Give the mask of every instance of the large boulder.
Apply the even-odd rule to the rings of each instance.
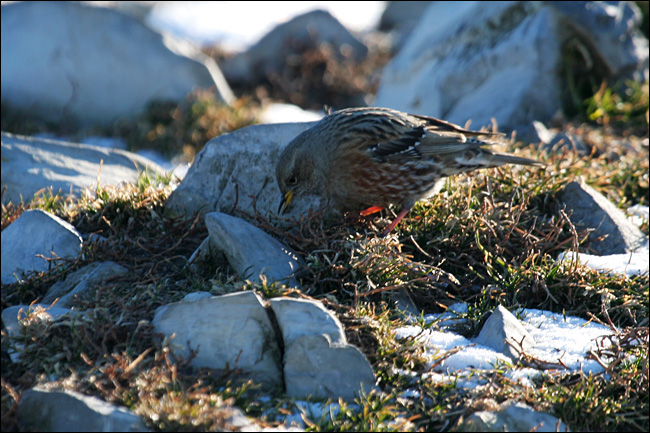
[[[383,73],[375,104],[410,112],[442,118],[462,125],[471,118],[473,128],[490,124],[493,117],[503,129],[527,128],[532,120],[548,121],[562,106],[562,92],[565,87],[563,70],[569,48],[583,56],[584,62],[590,64],[594,73],[614,83],[617,79],[631,78],[641,81],[648,79],[648,40],[636,29],[641,17],[637,7],[630,2],[620,2],[615,5],[603,2],[528,2],[507,1],[490,4],[489,8],[480,2],[432,2],[396,57],[387,65]]]
[[[74,2],[16,2],[2,5],[1,24],[1,97],[4,104],[27,115],[58,123],[87,125],[96,124],[107,124],[119,118],[132,116],[140,112],[151,100],[167,100],[182,101],[193,89],[215,87],[223,101],[231,101],[233,95],[215,62],[192,47],[155,32],[139,21],[110,9]]]
[[[348,31],[341,23],[328,12],[323,10],[316,10],[298,16],[287,22],[277,26],[245,52],[238,54],[232,58],[223,61],[223,71],[230,82],[256,83],[263,79],[272,75],[281,73],[288,59],[293,55],[298,55],[307,50],[317,48],[322,44],[328,44],[339,58],[352,58],[358,61],[364,58],[368,52],[368,48]]]

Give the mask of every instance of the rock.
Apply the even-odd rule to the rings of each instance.
[[[270,300],[270,305],[274,313],[282,334],[282,338],[285,345],[290,344],[299,337],[306,335],[329,335],[330,341],[336,344],[343,344],[347,343],[343,327],[337,317],[327,310],[321,303],[308,300],[285,298],[274,298]]]
[[[1,278],[2,284],[9,284],[21,279],[23,274],[33,272],[47,272],[50,268],[49,258],[56,264],[59,259],[75,259],[80,255],[82,246],[82,237],[72,225],[53,215],[41,210],[29,210],[22,213],[20,217],[2,231],[1,242]],[[40,254],[46,258],[36,257]]]
[[[501,129],[528,128],[532,120],[547,121],[562,107],[564,51],[568,43],[577,44],[591,60],[602,59],[598,72],[611,82],[621,78],[634,78],[642,82],[648,78],[648,43],[636,28],[641,15],[630,1],[615,5],[596,2],[561,3],[553,2],[524,2],[506,1],[487,8],[476,2],[455,3],[432,2],[400,51],[384,69],[375,104],[414,113],[437,117],[462,125],[471,118],[473,128],[489,125],[494,117]]]
[[[353,400],[359,396],[360,391],[366,393],[375,387],[375,377],[371,367],[364,355],[354,346],[347,344],[343,328],[337,318],[320,304],[312,301],[292,299],[272,299],[270,302],[282,334],[284,345],[284,376],[287,395],[291,397],[303,399],[307,397]]]
[[[93,190],[97,187],[98,177],[101,185],[116,185],[124,181],[136,182],[140,171],[147,169],[154,173],[164,174],[165,170],[147,159],[127,151],[53,140],[14,135],[2,132],[1,137],[2,160],[1,165],[1,178],[2,188],[7,188],[2,198],[2,204],[12,202],[16,204],[23,200],[30,201],[36,193],[44,188],[52,188],[53,193],[71,194],[79,196],[86,187]]]
[[[298,16],[285,23],[280,24],[266,35],[258,42],[246,51],[222,62],[222,69],[229,82],[236,82],[254,84],[267,77],[277,74],[281,74],[286,62],[293,56],[298,55],[309,49],[314,49],[323,44],[329,44],[333,49],[334,53],[343,58],[352,58],[358,61],[366,57],[369,49],[357,39],[328,12],[321,10],[316,10]]]
[[[210,140],[198,155],[183,181],[171,195],[166,204],[166,210],[172,214],[189,215],[199,212],[206,213],[212,211],[234,214],[238,211],[252,216],[257,212],[266,217],[276,216],[281,197],[275,174],[275,169],[279,153],[292,139],[316,123],[289,123],[287,124],[252,125]],[[320,199],[315,197],[311,203],[307,200],[297,201],[285,215],[289,218],[297,216],[311,208],[321,208]]]
[[[47,304],[54,302],[58,297],[59,299],[56,305],[60,307],[69,307],[74,303],[75,297],[83,299],[87,299],[93,296],[100,284],[113,277],[123,275],[129,272],[128,269],[111,261],[106,262],[98,262],[92,263],[70,274],[62,281],[57,282],[51,287],[43,298],[41,302]]]
[[[354,346],[347,344],[335,344],[327,334],[321,335],[304,335],[297,338],[290,344],[285,346],[284,365],[284,372],[286,391],[289,397],[304,399],[308,397],[352,400],[359,397],[360,393],[366,394],[375,387],[375,379],[374,374],[364,355]]]
[[[294,252],[277,240],[268,235],[260,229],[241,219],[218,212],[212,212],[205,215],[205,223],[210,235],[211,245],[219,251],[223,253],[234,270],[241,278],[257,282],[264,279],[270,282],[282,282],[295,287],[300,286],[294,275],[305,266],[302,259]]]
[[[155,331],[164,334],[168,338],[175,334],[169,345],[175,356],[190,359],[192,350],[197,352],[190,364],[195,368],[207,367],[219,370],[241,370],[243,375],[272,386],[282,385],[280,353],[272,326],[264,307],[256,294],[250,291],[166,305],[157,309],[153,322]]]
[[[534,339],[526,330],[516,317],[504,307],[499,305],[492,313],[483,326],[478,336],[474,341],[477,344],[489,347],[509,357],[514,361],[518,359],[522,351],[525,353],[530,349],[534,347],[536,343]]]
[[[592,54],[598,54],[598,59],[592,57],[592,60],[604,62],[607,70],[614,79],[625,78],[641,82],[649,80],[649,64],[648,39],[643,36],[640,29],[643,18],[641,11],[634,2],[623,2],[615,4],[603,3],[595,1],[587,2],[552,2],[551,6],[566,20],[571,32],[586,39],[587,50],[593,50]]]
[[[359,396],[359,391],[369,392],[375,385],[375,378],[372,369],[363,354],[355,347],[348,344],[342,326],[336,317],[319,303],[305,300],[287,299],[271,299],[270,306],[281,335],[276,334],[262,302],[254,292],[249,291],[233,294],[206,298],[200,293],[190,301],[184,301],[159,308],[153,320],[154,330],[169,337],[175,335],[169,344],[174,355],[189,359],[191,350],[197,353],[190,363],[194,368],[206,367],[222,370],[239,370],[243,376],[273,386],[284,386],[288,395],[297,398],[313,397],[351,400]]]
[[[97,124],[109,124],[119,118],[134,116],[143,110],[150,101],[161,100],[184,101],[187,94],[198,88],[216,87],[219,97],[227,103],[234,97],[215,62],[189,45],[155,32],[137,20],[110,9],[74,2],[54,2],[50,3],[16,2],[2,5],[1,60],[1,94],[3,103],[28,115],[53,122],[86,126]]]
[[[41,387],[36,387],[23,392],[18,405],[17,416],[22,428],[33,431],[72,432],[140,431],[149,431],[142,419],[125,408],[114,405],[95,397],[87,396],[77,392],[66,390],[48,390]]]
[[[625,213],[610,202],[607,198],[585,183],[584,179],[568,183],[558,197],[564,202],[569,218],[578,230],[591,229],[589,239],[593,239],[588,246],[600,255],[625,254],[643,246],[647,242],[647,238],[641,230],[628,220]],[[595,238],[606,236],[603,241],[595,241]]]
[[[626,210],[627,214],[628,214],[628,218],[634,225],[638,227],[642,226],[645,222],[647,223],[650,219],[650,207],[638,204],[630,207]]]
[[[476,412],[460,422],[457,431],[461,431],[478,432],[482,431],[491,432],[502,432],[507,431],[514,432],[518,431],[523,432],[529,431],[542,432],[565,432],[570,431],[564,422],[557,418],[549,414],[538,412],[532,408],[523,403],[511,401],[506,401],[500,405],[498,411],[484,411]]]

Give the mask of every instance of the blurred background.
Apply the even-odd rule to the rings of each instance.
[[[647,128],[648,60],[648,2],[503,2],[487,4],[476,2],[305,1],[298,2],[2,2],[2,131],[37,137],[53,138],[132,151],[150,158],[167,169],[191,162],[207,141],[213,137],[255,123],[291,122],[317,120],[328,111],[352,106],[377,105],[445,119],[466,126],[496,128],[531,143],[549,141],[547,128],[562,128],[572,121],[624,125],[643,137]]]

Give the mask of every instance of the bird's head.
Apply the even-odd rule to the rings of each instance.
[[[279,158],[276,168],[276,176],[279,187],[282,194],[282,198],[278,211],[278,215],[288,210],[293,200],[297,197],[307,195],[318,195],[322,194],[324,182],[323,175],[325,168],[319,165],[316,161],[319,158],[314,153],[308,144],[310,137],[309,131],[306,131],[297,137],[284,149]]]

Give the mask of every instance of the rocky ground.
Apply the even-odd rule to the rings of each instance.
[[[71,423],[85,430],[468,430],[648,430],[648,54],[634,5],[620,3],[616,20],[594,4],[589,16],[576,1],[553,5],[502,3],[498,8],[476,10],[466,4],[431,34],[430,20],[450,12],[444,3],[398,10],[388,8],[378,33],[355,35],[326,12],[307,13],[273,30],[246,50],[232,53],[218,46],[192,50],[167,40],[120,11],[63,3],[38,10],[52,22],[71,22],[65,35],[38,24],[38,13],[30,13],[18,28],[46,29],[40,44],[20,45],[20,35],[8,40],[12,23],[32,4],[2,5],[2,431],[69,430]],[[506,167],[454,177],[436,197],[420,202],[390,237],[378,236],[392,217],[390,210],[364,219],[353,213],[331,216],[318,206],[280,217],[274,169],[278,152],[297,134],[323,115],[322,108],[380,104],[506,131],[502,149],[549,163],[545,169]],[[177,162],[193,162],[182,180],[134,151],[152,150]],[[290,124],[267,121],[280,109],[290,113]],[[49,42],[56,41],[70,63],[57,62]],[[92,28],[108,26],[101,34],[76,33],[82,21]],[[100,64],[108,59],[105,76],[83,63]],[[212,89],[188,90],[203,79],[213,84]],[[37,78],[20,71],[51,71]],[[27,46],[46,51],[28,55]]]

